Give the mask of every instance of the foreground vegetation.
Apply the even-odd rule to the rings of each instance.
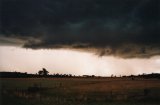
[[[0,93],[1,91],[1,95],[0,99],[1,105],[160,105],[160,80],[156,79],[143,79],[137,78],[133,80],[130,78],[1,78],[0,81],[1,88]]]

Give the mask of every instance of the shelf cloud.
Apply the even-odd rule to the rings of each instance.
[[[3,0],[1,1],[0,22],[0,45],[20,45],[25,48],[40,49],[61,48],[65,48],[76,49],[84,51],[89,51],[93,52],[99,56],[110,55],[116,56],[124,58],[132,58],[136,57],[141,58],[146,58],[157,55],[160,55],[160,0]]]

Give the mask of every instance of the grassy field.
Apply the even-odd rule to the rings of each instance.
[[[15,79],[11,78],[1,78],[0,81],[0,88],[1,86],[0,95],[0,99],[1,105],[160,105],[160,80],[152,79],[138,79],[132,80],[129,78],[51,78],[53,79],[45,78],[19,78]]]

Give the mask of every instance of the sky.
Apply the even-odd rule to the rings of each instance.
[[[18,47],[13,46],[7,47],[9,46],[1,46],[0,49],[0,59],[1,57],[0,69],[4,71],[16,71],[21,72],[36,73],[43,68],[45,68],[51,73],[49,74],[59,73],[63,74],[84,75],[88,75],[107,76],[116,75],[118,76],[135,74],[135,75],[139,74],[148,73],[160,73],[160,56],[156,56],[149,59],[143,58],[144,59],[135,58],[129,59],[117,58],[113,56],[104,56],[100,57],[96,55],[93,53],[76,51],[74,50],[65,49],[53,50],[52,49],[48,50],[41,49],[41,50],[26,49]]]
[[[78,75],[86,74],[105,75],[118,74],[116,75],[127,74],[125,75],[132,74],[145,73],[160,72],[159,62],[160,58],[160,0],[1,0],[0,5],[0,71],[24,71],[34,73],[38,70],[44,67],[50,71],[50,73],[70,73]]]

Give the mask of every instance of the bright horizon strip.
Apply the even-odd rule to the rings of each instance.
[[[49,74],[59,73],[62,74],[83,75],[90,75],[103,76],[118,75],[116,76],[125,75],[131,75],[131,74],[135,75],[145,73],[160,73],[160,56],[156,56],[149,58],[137,58],[127,59],[119,58],[112,56],[106,56],[100,57],[94,54],[94,53],[75,51],[67,49],[42,49],[38,50],[28,49],[12,46],[0,46],[0,71],[12,71],[32,73],[36,73],[43,68],[46,68],[49,72]]]

